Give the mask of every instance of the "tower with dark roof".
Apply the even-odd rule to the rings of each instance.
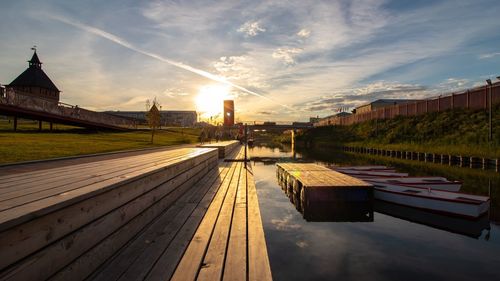
[[[56,102],[58,102],[60,97],[60,91],[50,79],[42,69],[41,65],[43,65],[39,59],[35,48],[33,48],[34,52],[32,58],[28,61],[29,67],[8,85],[8,87],[22,94],[33,96]]]

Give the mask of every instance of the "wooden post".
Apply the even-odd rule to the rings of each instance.
[[[247,169],[247,125],[245,122],[245,130],[244,135],[245,139],[244,156],[244,168]]]
[[[467,90],[466,93],[466,108],[469,109],[470,94],[469,90]]]
[[[14,116],[14,121],[13,128],[14,126],[14,131],[17,131],[17,123],[18,119],[17,121],[17,116]]]
[[[39,122],[38,131],[42,131],[42,122],[40,119]]]
[[[50,131],[54,130],[53,129],[53,124],[54,123],[50,122]]]

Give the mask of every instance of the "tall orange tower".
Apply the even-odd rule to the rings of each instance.
[[[224,126],[233,126],[234,124],[234,101],[232,100],[224,100]]]

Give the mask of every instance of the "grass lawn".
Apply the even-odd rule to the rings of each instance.
[[[38,132],[38,123],[29,121],[20,121],[18,125],[18,132],[12,132],[12,126],[5,120],[0,120],[0,163],[6,163],[71,156],[125,150],[193,143],[198,142],[198,135],[196,129],[188,129],[184,132],[178,128],[158,131],[155,135],[154,145],[150,143],[151,132],[147,131],[107,132],[96,132],[69,126],[59,125],[54,126],[55,130],[51,132],[47,131],[48,124],[43,124],[44,131]]]

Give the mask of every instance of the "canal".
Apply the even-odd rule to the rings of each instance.
[[[435,164],[416,163],[406,160],[389,160],[377,157],[329,151],[306,151],[293,153],[286,148],[271,148],[259,146],[248,149],[250,156],[264,161],[252,162],[271,267],[274,280],[482,280],[500,280],[500,228],[498,214],[499,180],[497,173],[474,170],[440,166]],[[464,182],[462,191],[491,196],[493,201],[490,213],[478,220],[468,220],[429,213],[376,200],[370,210],[341,212],[325,208],[318,209],[304,217],[296,208],[281,188],[276,177],[276,169],[273,158],[283,161],[303,161],[345,165],[379,164],[392,166],[411,175],[437,175]]]

